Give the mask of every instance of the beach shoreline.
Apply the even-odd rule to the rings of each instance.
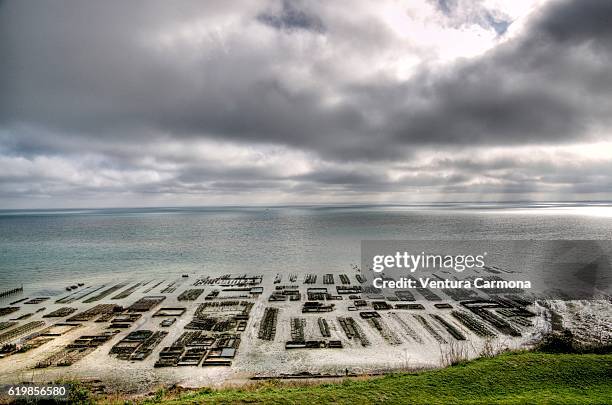
[[[419,299],[411,303],[423,305],[423,309],[378,311],[380,318],[394,336],[384,336],[365,320],[359,318],[353,308],[354,300],[333,301],[335,307],[332,312],[321,314],[305,314],[300,310],[305,299],[298,301],[268,302],[268,298],[277,286],[271,277],[264,277],[262,285],[264,294],[247,300],[253,303],[246,329],[241,334],[241,342],[231,366],[154,368],[160,350],[179,338],[208,293],[217,287],[206,286],[202,295],[194,301],[178,301],[181,292],[193,287],[196,276],[169,280],[124,281],[104,284],[102,291],[110,285],[119,284],[121,288],[93,303],[86,303],[87,299],[63,304],[54,302],[60,297],[54,297],[37,305],[23,305],[21,310],[10,316],[19,316],[24,310],[31,311],[44,306],[45,310],[31,316],[26,322],[44,320],[47,326],[62,321],[41,316],[61,307],[71,306],[79,313],[99,303],[108,303],[126,307],[145,296],[160,295],[170,284],[175,288],[166,298],[160,307],[186,307],[187,311],[168,329],[160,328],[160,318],[152,316],[155,311],[147,312],[126,330],[122,330],[108,342],[68,367],[35,368],[38,363],[53,353],[60,351],[80,336],[103,333],[109,329],[106,323],[88,322],[25,353],[16,353],[0,360],[0,383],[47,382],[62,380],[94,381],[104,386],[105,392],[143,394],[159,387],[176,385],[187,388],[237,386],[246,384],[254,378],[290,378],[299,374],[311,373],[313,381],[325,375],[332,379],[337,376],[382,374],[400,370],[418,370],[442,367],[449,350],[460,348],[462,358],[471,359],[481,356],[484,350],[495,351],[529,349],[552,328],[550,310],[536,303],[528,307],[534,314],[532,327],[519,328],[522,332],[520,337],[513,337],[498,333],[495,339],[486,339],[478,336],[449,315],[450,309],[439,309],[434,305],[443,302],[458,308],[458,303],[446,296],[441,302]],[[549,307],[562,316],[565,325],[580,333],[586,333],[595,318],[605,328],[611,324],[612,315],[608,301],[580,301],[567,303],[551,302]],[[143,361],[121,360],[108,354],[111,348],[131,331],[142,330],[164,330],[168,333],[150,355]],[[343,349],[309,349],[285,350],[285,343],[292,339],[291,319],[304,319],[305,340],[322,338],[316,323],[318,318],[327,319],[331,339],[342,342]],[[441,343],[415,319],[418,314],[439,314],[468,338],[464,341],[455,341],[441,326],[429,320],[429,324],[447,343]],[[275,340],[268,341],[257,338],[265,308],[272,306],[279,309]],[[365,348],[355,339],[347,338],[338,320],[344,317],[354,317],[369,343]],[[419,342],[407,332],[406,325],[418,333]],[[94,286],[86,286],[74,293],[78,297]],[[130,293],[125,297],[117,299],[111,298],[123,290]],[[302,292],[311,287],[300,280],[297,284]],[[14,341],[24,341],[25,335]]]

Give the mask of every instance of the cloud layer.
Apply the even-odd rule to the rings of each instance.
[[[50,1],[42,3],[24,0],[0,2],[0,194],[0,202],[4,207],[47,206],[321,202],[402,202],[455,200],[576,199],[612,199],[612,137],[609,130],[612,118],[612,3],[594,0],[496,1],[353,2],[350,9],[337,2],[275,1],[238,3],[185,1],[105,2]]]

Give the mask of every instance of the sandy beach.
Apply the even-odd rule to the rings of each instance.
[[[160,386],[175,385],[188,387],[240,385],[256,378],[285,377],[302,373],[312,373],[313,377],[374,374],[403,369],[412,370],[445,366],[449,352],[458,351],[463,358],[475,358],[484,351],[529,348],[552,328],[551,309],[563,318],[563,324],[585,338],[600,339],[612,330],[612,312],[608,301],[549,302],[546,308],[537,303],[526,307],[533,315],[530,319],[531,326],[513,325],[522,336],[512,336],[496,331],[494,338],[480,337],[450,314],[461,305],[445,295],[441,301],[429,301],[419,297],[412,304],[422,304],[423,309],[393,309],[379,311],[383,334],[355,311],[353,299],[332,300],[334,311],[322,313],[302,313],[302,306],[306,299],[306,290],[313,287],[333,289],[334,285],[302,284],[302,277],[294,283],[303,295],[300,301],[268,302],[269,295],[281,284],[274,284],[271,277],[263,278],[263,294],[244,299],[253,304],[245,330],[240,333],[240,344],[230,366],[154,367],[162,348],[170,346],[179,338],[194,315],[199,304],[207,302],[206,297],[212,290],[219,290],[218,286],[205,286],[202,294],[194,301],[179,300],[180,293],[192,288],[199,275],[168,280],[134,280],[87,286],[63,295],[84,298],[67,303],[56,303],[62,296],[56,296],[37,304],[18,303],[19,310],[0,319],[4,322],[30,312],[34,314],[1,332],[5,333],[26,323],[42,320],[46,325],[2,343],[28,344],[38,332],[52,325],[66,322],[71,317],[49,318],[42,316],[63,307],[75,308],[72,316],[100,304],[114,304],[126,308],[144,296],[166,296],[160,305],[146,312],[128,328],[121,329],[110,339],[70,366],[37,368],[37,364],[62,350],[81,336],[102,334],[109,331],[109,323],[92,321],[76,322],[78,326],[24,353],[13,353],[0,360],[0,383],[47,382],[64,379],[94,381],[107,392],[145,393]],[[145,360],[122,360],[109,354],[111,348],[130,333],[137,330],[163,331],[168,333]],[[284,344],[292,339],[292,319],[303,319],[303,340],[322,340],[318,319],[323,317],[329,326],[329,336],[324,340],[341,342],[342,348],[300,349],[287,350]],[[275,338],[271,340],[261,340],[258,335],[266,307],[278,308]],[[185,307],[186,311],[169,327],[160,327],[161,318],[153,316],[158,308]],[[363,346],[359,339],[348,337],[338,320],[344,317],[353,317],[369,345]],[[466,340],[457,340],[438,322],[433,321],[432,315],[439,315],[464,336]],[[95,302],[83,302],[118,284],[122,287]],[[208,302],[230,301],[232,292],[222,291],[219,297]],[[372,311],[372,301],[362,294],[367,304],[361,311]],[[414,316],[424,316],[433,333]],[[3,306],[21,297],[3,299]],[[439,303],[448,303],[452,308],[436,308]],[[124,298],[112,299],[124,290]],[[391,305],[401,303],[386,301]]]

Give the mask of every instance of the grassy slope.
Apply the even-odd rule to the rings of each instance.
[[[442,403],[446,404],[535,403],[567,404],[612,403],[612,355],[572,354],[548,354],[529,352],[503,354],[497,357],[478,360],[440,370],[409,374],[397,374],[365,380],[349,380],[336,384],[326,384],[307,387],[285,387],[270,382],[256,389],[234,389],[215,391],[205,390],[162,400],[164,404],[201,402],[208,403],[251,403],[284,404],[288,403],[313,405],[334,403],[351,405],[376,402],[426,404]]]

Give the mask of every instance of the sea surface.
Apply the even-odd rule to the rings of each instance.
[[[612,205],[607,203],[564,203],[514,204],[447,204],[396,206],[332,206],[232,207],[51,210],[0,210],[0,290],[22,284],[36,290],[62,291],[62,286],[78,282],[92,283],[101,280],[157,279],[190,274],[258,273],[262,274],[318,272],[350,272],[352,264],[360,263],[360,241],[373,239],[428,240],[450,239],[483,240],[512,239],[612,239]]]

